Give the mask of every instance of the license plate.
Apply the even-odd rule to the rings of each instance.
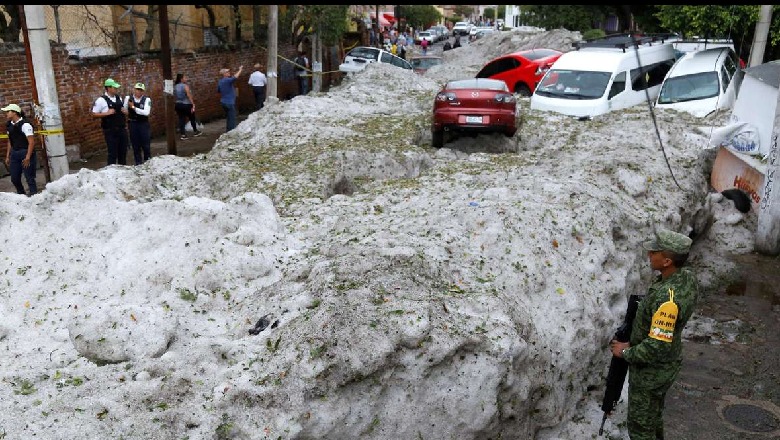
[[[482,124],[483,119],[482,116],[466,116],[466,123]]]

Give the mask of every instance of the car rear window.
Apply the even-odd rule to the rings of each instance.
[[[536,50],[529,51],[521,54],[526,58],[530,60],[535,60],[555,55],[559,53],[552,50],[544,49],[534,49]]]
[[[468,79],[452,81],[447,84],[447,89],[469,89],[473,88],[484,89],[499,91],[508,91],[508,89],[505,82],[501,80],[497,80],[480,78],[475,78],[473,79]]]
[[[358,57],[368,59],[377,60],[378,56],[379,50],[375,48],[363,47],[358,47],[349,51],[348,55],[354,57]]]

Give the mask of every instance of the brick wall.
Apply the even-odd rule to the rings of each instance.
[[[134,83],[143,81],[152,100],[152,136],[157,137],[165,134],[165,121],[162,117],[164,105],[162,68],[159,53],[128,57],[107,57],[85,60],[70,59],[63,45],[52,44],[52,61],[66,145],[78,145],[83,158],[105,148],[99,119],[91,117],[91,109],[95,99],[104,93],[103,81],[110,77],[122,84],[121,94],[130,94]],[[178,72],[187,74],[196,105],[196,116],[204,122],[224,117],[216,88],[220,68],[244,66],[244,71],[238,81],[238,107],[241,114],[254,110],[254,97],[247,81],[255,63],[259,62],[264,72],[268,55],[263,47],[247,47],[238,49],[219,49],[211,48],[192,53],[173,54],[171,59],[173,80]],[[18,103],[28,116],[32,116],[33,88],[24,45],[0,44],[0,85],[0,104]],[[283,100],[297,95],[297,83],[289,75],[291,67],[284,59],[294,59],[295,47],[279,47],[277,97]],[[325,56],[323,71],[337,70],[340,60]],[[323,80],[323,90],[342,78],[339,74],[329,74]],[[7,142],[3,142],[0,151],[4,155]],[[5,123],[0,125],[0,133],[5,133]]]

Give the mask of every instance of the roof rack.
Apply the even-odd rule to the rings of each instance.
[[[659,41],[663,43],[667,39],[678,36],[675,34],[648,34],[644,35],[626,34],[615,34],[609,36],[581,41],[573,42],[572,45],[576,50],[587,47],[618,48],[625,52],[627,48],[634,46],[637,47],[645,44],[650,45],[655,42]]]

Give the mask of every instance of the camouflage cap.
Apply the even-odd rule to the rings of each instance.
[[[643,248],[648,251],[666,251],[678,254],[685,254],[689,253],[692,242],[692,239],[685,235],[665,229],[660,229],[655,232],[655,238],[643,243]]]

